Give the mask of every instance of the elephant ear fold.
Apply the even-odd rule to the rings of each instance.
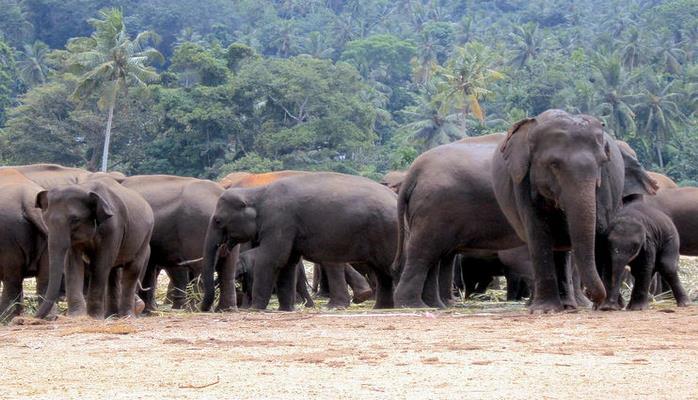
[[[94,192],[90,192],[89,195],[91,203],[95,213],[96,219],[98,224],[102,223],[113,216],[114,214],[113,208],[109,202],[101,196]]]
[[[520,183],[524,179],[528,172],[530,163],[530,149],[528,141],[530,129],[535,125],[536,118],[526,118],[517,122],[508,130],[506,138],[502,144],[500,150],[502,153],[507,168],[515,183]]]
[[[43,211],[44,209],[45,211],[48,206],[48,191],[44,190],[37,193],[35,201],[35,208],[39,208]]]
[[[655,195],[659,187],[656,181],[650,177],[639,162],[625,146],[618,146],[623,158],[625,173],[625,178],[623,190],[623,199],[646,195]]]

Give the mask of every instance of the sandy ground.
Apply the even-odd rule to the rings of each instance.
[[[51,323],[21,317],[13,325],[0,327],[0,386],[3,398],[326,398],[461,398],[494,399],[641,398],[664,399],[698,398],[698,304],[683,310],[668,306],[643,312],[582,312],[540,316],[528,315],[522,307],[461,309],[447,312],[423,312],[375,313],[371,311],[331,313],[318,311],[215,314],[168,313],[162,316],[116,321],[61,318]]]

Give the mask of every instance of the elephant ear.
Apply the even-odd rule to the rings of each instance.
[[[630,147],[618,146],[623,158],[625,173],[625,178],[623,190],[623,198],[635,197],[641,195],[655,195],[659,187],[656,181],[649,176],[639,162],[628,149]]]
[[[114,211],[112,206],[106,199],[95,192],[90,192],[89,195],[91,204],[94,210],[96,218],[98,224],[102,223],[114,215]]]
[[[517,122],[508,130],[506,138],[501,147],[501,150],[507,169],[517,185],[524,179],[528,172],[530,164],[530,149],[528,141],[530,129],[536,124],[536,118],[526,118]]]
[[[44,190],[37,193],[35,201],[35,208],[39,208],[43,211],[47,210],[48,204],[48,190]]]

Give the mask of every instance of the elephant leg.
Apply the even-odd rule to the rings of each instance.
[[[346,282],[352,290],[353,294],[352,303],[359,304],[369,299],[373,296],[373,291],[367,279],[352,266],[348,264],[344,268],[345,278]]]
[[[446,308],[445,304],[442,302],[439,287],[439,261],[431,266],[428,272],[425,283],[422,298],[427,306],[441,309]]]
[[[76,254],[77,252],[70,250],[68,257],[68,262],[65,269],[65,287],[68,306],[68,316],[81,316],[86,314],[87,310],[84,296],[85,274],[85,265],[80,254]]]
[[[263,242],[260,246],[250,251],[255,251],[254,258],[252,300],[251,308],[261,310],[266,309],[272,294],[275,281],[281,270],[288,266],[291,255],[292,243],[281,238],[271,238],[265,243]],[[295,282],[291,288],[291,293],[295,295]],[[295,280],[295,269],[292,270],[292,279]],[[284,289],[288,282],[282,282],[282,289]],[[293,295],[288,300],[293,304]],[[296,258],[295,262],[300,261]],[[288,274],[287,270],[284,274]]]
[[[428,306],[423,299],[423,293],[425,289],[428,274],[432,268],[437,269],[438,264],[440,257],[440,249],[433,248],[433,238],[421,237],[424,236],[415,232],[410,235],[405,247],[406,255],[405,260],[405,264],[398,282],[394,297],[396,306],[410,308],[423,308]],[[438,270],[433,273],[430,297],[434,299],[438,297]]]
[[[574,294],[574,289],[572,267],[568,251],[556,251],[554,254],[554,259],[560,298],[565,309],[577,309],[577,303]]]
[[[628,309],[635,311],[648,309],[649,305],[649,287],[651,282],[651,278],[655,264],[655,255],[650,252],[645,251],[640,254],[631,264],[631,272],[635,280],[631,295],[631,299],[628,305]]]
[[[672,251],[665,251],[657,258],[657,270],[660,278],[665,280],[671,289],[677,303],[677,306],[682,307],[688,306],[690,300],[680,281],[678,270],[679,254]]]
[[[330,298],[329,280],[328,275],[326,270],[323,266],[319,264],[314,264],[318,267],[320,278],[318,282],[319,289],[318,287],[317,297],[326,298]]]
[[[150,261],[144,274],[141,286],[146,290],[139,290],[139,296],[144,301],[145,305],[144,313],[148,314],[157,309],[157,304],[155,298],[157,283],[157,278],[160,271],[157,265]]]
[[[300,260],[297,266],[296,289],[296,293],[304,304],[306,308],[310,308],[314,307],[314,302],[310,293],[308,289],[308,283],[304,265]]]
[[[443,303],[447,306],[452,306],[455,304],[456,300],[453,295],[454,279],[454,263],[455,253],[449,253],[440,260],[439,271],[439,287],[440,297]]]
[[[317,294],[319,289],[319,283],[321,279],[321,273],[320,268],[318,264],[314,264],[313,267],[313,273],[311,289],[313,294]]]
[[[327,305],[328,308],[344,309],[349,307],[350,303],[350,298],[345,277],[345,264],[339,263],[323,263],[322,267],[327,276],[330,295],[330,300]]]
[[[533,313],[542,312],[540,313],[557,312],[562,311],[564,307],[560,298],[559,290],[555,265],[555,258],[553,252],[553,241],[548,227],[535,217],[529,217],[530,223],[526,225],[528,235],[529,239],[528,243],[532,261],[534,278],[533,299],[530,306],[530,311]]]
[[[20,315],[21,311],[22,297],[23,297],[22,280],[21,278],[4,276],[4,280],[2,282],[2,294],[0,297],[0,322],[10,316]]]
[[[182,309],[185,307],[187,299],[187,286],[189,282],[189,276],[187,268],[176,266],[170,266],[165,268],[166,273],[170,281],[168,285],[167,296],[172,305],[172,309]]]
[[[297,281],[299,262],[299,257],[293,257],[278,271],[276,287],[280,311],[295,311],[295,304]]]
[[[393,278],[391,274],[382,269],[373,268],[376,279],[376,302],[373,309],[387,309],[395,307],[393,292]]]
[[[238,258],[240,245],[236,245],[233,249],[229,250],[227,255],[225,257],[221,257],[219,261],[218,278],[220,282],[220,299],[216,311],[233,311],[237,310],[237,300],[235,284],[235,270]]]
[[[108,277],[108,282],[106,290],[106,302],[105,309],[106,307],[105,316],[108,317],[119,315],[119,300],[121,296],[122,288],[121,289],[122,272],[122,268],[112,268]]]

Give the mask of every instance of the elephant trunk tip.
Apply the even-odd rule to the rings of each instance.
[[[36,318],[41,319],[45,319],[48,315],[52,309],[55,303],[54,301],[48,300],[44,300],[35,315]]]

